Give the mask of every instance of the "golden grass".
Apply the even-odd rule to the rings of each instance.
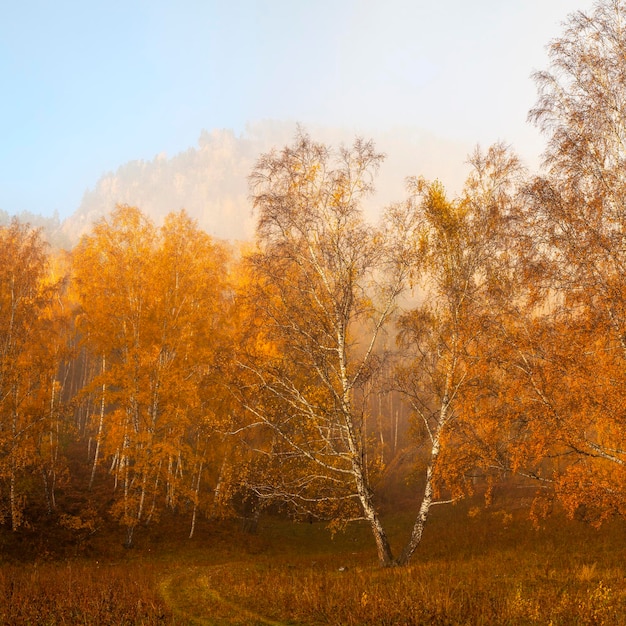
[[[109,564],[69,562],[59,563],[12,564],[0,567],[0,624],[61,625],[88,624],[111,626],[138,624],[172,624],[172,613],[157,591],[157,572],[146,564]]]
[[[137,550],[125,551],[112,544],[104,562],[81,560],[1,565],[0,570],[0,624],[310,624],[363,625],[422,624],[626,624],[626,570],[623,565],[624,521],[615,521],[598,530],[557,516],[538,530],[518,512],[480,511],[459,506],[438,510],[427,527],[424,539],[410,567],[383,569],[376,564],[375,553],[367,527],[356,525],[333,538],[322,524],[297,524],[266,517],[257,536],[247,536],[226,527],[203,525],[194,541],[183,540],[184,532],[143,533]],[[409,515],[389,518],[392,542],[398,546],[408,529]],[[91,550],[107,552],[103,536]]]
[[[626,595],[622,553],[623,523],[613,523],[598,531],[584,525],[559,518],[550,521],[545,528],[537,530],[526,520],[508,515],[504,526],[501,512],[486,513],[470,518],[459,508],[433,521],[412,565],[406,568],[382,569],[376,565],[373,548],[362,550],[367,543],[367,529],[355,528],[331,541],[323,538],[324,531],[318,526],[290,526],[275,522],[265,528],[258,540],[261,553],[222,565],[189,567],[171,582],[171,606],[176,607],[176,590],[185,590],[185,615],[202,616],[205,624],[334,624],[338,625],[433,624],[626,624]],[[398,517],[394,536],[407,527]]]
[[[495,566],[490,560],[477,559],[458,566],[453,563],[433,563],[383,571],[375,567],[354,566],[342,571],[329,567],[297,567],[289,569],[268,563],[251,567],[236,563],[226,570],[213,571],[209,568],[198,568],[177,581],[185,589],[193,588],[197,600],[205,603],[210,594],[214,616],[223,610],[224,623],[249,623],[237,620],[236,608],[264,618],[257,623],[343,624],[518,624],[525,623],[548,624],[623,624],[626,613],[620,580],[582,584],[568,577],[567,571],[547,579],[538,572],[518,570],[503,562]],[[187,607],[193,606],[194,598],[187,596]],[[219,599],[228,601],[220,606]]]

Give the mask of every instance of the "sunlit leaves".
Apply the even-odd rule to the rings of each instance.
[[[226,250],[204,233],[183,213],[168,216],[159,230],[136,208],[119,206],[108,221],[99,222],[91,235],[84,237],[74,256],[74,275],[80,300],[79,327],[85,348],[102,363],[101,373],[91,386],[91,393],[100,396],[103,410],[93,416],[97,445],[93,462],[96,468],[100,448],[107,458],[119,496],[113,510],[129,531],[128,542],[132,540],[132,529],[140,522],[149,520],[164,505],[175,507],[182,496],[194,498],[207,453],[206,438],[217,424],[218,417],[214,407],[204,399],[205,387],[213,388],[210,372],[218,363],[226,330]]]
[[[467,477],[486,457],[478,441],[488,435],[490,443],[496,442],[502,430],[482,426],[490,407],[476,398],[475,388],[484,386],[491,374],[491,343],[496,340],[502,323],[501,302],[514,299],[507,246],[511,236],[508,220],[520,168],[516,158],[502,146],[494,146],[484,155],[478,150],[472,159],[474,167],[462,198],[449,201],[440,182],[429,183],[423,179],[410,179],[407,206],[420,226],[419,253],[414,260],[420,287],[419,302],[400,316],[398,339],[401,355],[396,371],[396,384],[408,401],[416,419],[415,434],[421,447],[420,461],[424,464],[425,484],[420,508],[410,541],[401,559],[408,560],[420,541],[431,507],[439,501],[459,497],[472,486]]]
[[[527,424],[535,442],[544,442],[535,452],[557,459],[553,464],[555,487],[566,507],[573,513],[578,506],[588,506],[602,520],[608,510],[619,511],[623,500],[622,467],[626,458],[622,443],[624,436],[624,373],[626,369],[626,297],[624,241],[626,234],[625,208],[626,120],[626,32],[624,28],[626,5],[620,0],[599,1],[591,14],[577,12],[569,17],[562,35],[550,44],[550,68],[535,75],[540,97],[530,116],[546,136],[548,176],[535,179],[528,189],[528,204],[524,216],[529,250],[526,279],[544,283],[544,302],[535,322],[535,331],[518,344],[525,363],[517,372],[524,374],[530,395],[525,408]]]
[[[2,517],[8,517],[14,531],[24,522],[23,509],[33,489],[26,477],[32,472],[39,471],[44,479],[43,490],[50,509],[54,504],[54,482],[60,462],[58,453],[60,390],[57,373],[62,358],[63,338],[58,300],[61,284],[48,274],[48,252],[39,232],[14,220],[9,226],[0,228],[0,479],[2,487],[0,503]]]

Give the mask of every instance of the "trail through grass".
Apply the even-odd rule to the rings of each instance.
[[[462,517],[439,520],[409,568],[382,569],[376,565],[374,548],[367,549],[367,535],[358,527],[331,540],[323,526],[292,525],[268,520],[247,558],[216,566],[197,566],[176,572],[168,582],[164,595],[174,614],[198,624],[333,624],[338,625],[503,624],[626,624],[626,597],[622,547],[623,523],[609,526],[599,532],[579,523],[556,519],[541,530],[535,530],[527,520],[489,513],[480,521]],[[403,522],[398,519],[395,532],[402,530]]]
[[[277,626],[286,626],[285,622],[268,619],[257,613],[222,597],[213,587],[213,580],[225,571],[228,566],[224,565],[215,566],[186,568],[184,572],[179,572],[164,579],[159,586],[162,595],[176,618],[191,624],[197,624],[203,626],[213,626],[219,624],[239,624]],[[239,569],[242,564],[233,564],[234,569]]]
[[[125,550],[109,536],[102,536],[89,548],[99,559],[57,557],[48,554],[33,562],[0,564],[0,624],[70,624],[281,625],[368,625],[475,624],[479,625],[548,624],[567,626],[571,624],[626,624],[626,584],[623,542],[626,524],[618,520],[598,530],[557,516],[537,531],[521,514],[492,510],[470,515],[460,506],[436,514],[410,567],[383,569],[377,565],[374,545],[365,526],[354,525],[333,538],[323,524],[295,524],[276,518],[264,518],[257,536],[245,535],[228,526],[204,525],[192,542],[184,538],[184,530],[140,535],[136,550]],[[409,524],[409,516],[398,515],[387,520],[392,542],[398,546]],[[13,536],[3,537],[5,549]]]

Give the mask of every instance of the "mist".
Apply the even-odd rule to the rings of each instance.
[[[196,145],[174,155],[160,153],[150,160],[134,160],[121,165],[116,171],[103,174],[91,189],[86,191],[78,208],[63,224],[62,229],[67,239],[76,242],[81,235],[90,230],[94,222],[107,215],[119,204],[128,204],[139,208],[159,225],[168,213],[183,209],[198,222],[199,226],[216,238],[232,240],[249,240],[254,234],[254,217],[250,203],[247,178],[260,154],[273,149],[280,149],[291,142],[298,127],[296,122],[261,121],[250,125],[240,135],[229,129],[202,130]],[[440,180],[452,195],[459,193],[468,170],[465,161],[475,146],[468,142],[447,140],[417,129],[400,127],[386,131],[360,132],[356,129],[311,126],[303,128],[313,139],[334,147],[350,144],[358,136],[375,141],[376,149],[387,155],[376,180],[376,194],[368,200],[366,208],[369,219],[376,220],[384,206],[404,198],[405,177],[417,175]]]

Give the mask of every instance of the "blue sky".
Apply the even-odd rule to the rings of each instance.
[[[133,0],[100,2],[57,0],[0,0],[0,78],[3,88],[0,103],[0,209],[13,214],[23,210],[48,215],[58,210],[62,218],[76,211],[85,190],[94,186],[100,175],[134,159],[151,159],[158,153],[174,154],[196,144],[201,129],[230,128],[243,133],[247,123],[265,119],[298,121],[304,124],[347,128],[363,134],[382,129],[422,129],[440,138],[486,144],[506,139],[533,165],[543,146],[538,133],[526,123],[526,114],[536,96],[530,73],[547,66],[546,43],[561,32],[560,23],[575,9],[590,10],[591,0],[215,0]]]

